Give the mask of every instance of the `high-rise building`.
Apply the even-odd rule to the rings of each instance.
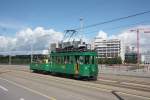
[[[96,37],[93,43],[95,51],[96,50],[98,54],[99,59],[100,58],[113,58],[121,56],[121,41],[118,39],[104,39],[100,37]]]

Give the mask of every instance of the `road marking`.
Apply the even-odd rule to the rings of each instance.
[[[52,97],[49,96],[37,91],[30,88],[24,86],[12,81],[2,78],[0,78],[2,80],[4,80],[10,83],[22,88],[34,93],[35,93],[42,96],[51,100],[56,100],[56,98]]]
[[[112,90],[114,89],[110,89],[103,87],[99,87],[99,84],[87,83],[78,81],[78,82],[76,80],[72,80],[66,79],[68,81],[64,81],[65,78],[51,77],[51,80],[55,80],[57,82],[64,82],[64,83],[73,85],[78,86],[89,88],[91,88],[103,91],[108,92],[114,91]],[[145,100],[145,98],[149,100],[150,100],[150,97],[148,97],[137,95],[133,93],[134,94],[130,94],[125,92],[117,91],[117,93],[124,94],[137,97],[144,98]],[[41,75],[37,78],[43,78],[44,75]],[[75,84],[78,83],[82,83],[84,85],[79,84]],[[45,79],[50,79],[46,77],[45,77]]]
[[[20,100],[26,100],[24,98],[20,98]]]
[[[117,91],[117,93],[126,95],[133,96],[140,98],[146,99],[150,100],[150,97],[140,96],[141,95],[130,94],[122,92]]]
[[[63,80],[64,79],[60,79],[60,80],[56,78],[51,77],[54,78],[52,80],[56,79],[54,80],[58,82],[63,82],[68,84],[69,82],[69,84],[83,87],[96,89],[99,90],[107,92],[110,92],[114,90],[112,89],[108,89],[104,87],[99,87],[99,84],[88,83],[80,82],[80,81],[77,83],[83,83],[83,85],[79,84],[73,84],[78,82],[74,81],[76,80],[71,80],[73,81],[72,83],[69,79],[68,82]],[[125,92],[117,91],[117,93],[124,94],[137,97],[142,98],[144,98],[145,100],[145,98],[149,100],[150,100],[150,97],[147,97],[134,94],[130,94]]]
[[[146,87],[150,88],[150,86],[141,84],[134,83],[124,82],[119,83],[122,84],[130,85],[139,86]]]
[[[4,91],[8,91],[9,90],[4,87],[0,85],[0,88],[4,90]]]

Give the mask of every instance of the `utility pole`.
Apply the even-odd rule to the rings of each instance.
[[[9,65],[11,65],[11,51],[9,51]]]
[[[31,56],[30,54],[31,58],[31,64],[33,60],[33,45],[31,43]]]
[[[82,41],[83,35],[83,19],[84,18],[80,17],[80,34],[81,44],[83,44],[83,39]]]
[[[31,46],[30,44],[31,48],[30,47],[31,51],[31,56],[30,54],[31,58],[30,61],[31,59],[31,64],[33,60],[33,39],[31,34]]]

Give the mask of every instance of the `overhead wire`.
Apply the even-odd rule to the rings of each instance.
[[[150,10],[147,11],[141,12],[140,13],[136,13],[136,14],[128,15],[128,16],[120,17],[120,18],[115,18],[115,19],[112,19],[107,21],[102,22],[85,26],[82,29],[87,29],[88,28],[94,27],[99,25],[107,24],[107,23],[112,23],[112,22],[120,21],[120,20],[128,19],[128,18],[132,18],[133,17],[139,16],[144,14],[150,13]],[[77,31],[77,30],[80,30],[81,28],[76,28],[71,30],[76,30]],[[65,33],[65,36],[66,36],[67,32]],[[74,32],[72,36],[75,34]],[[66,30],[65,30],[66,31]]]
[[[111,30],[123,28],[127,28],[135,25],[141,24],[146,22],[150,22],[150,21],[140,21],[142,22],[138,22],[136,23],[130,24],[119,26],[114,27],[110,28],[104,28],[101,30]],[[84,33],[84,34],[88,34],[100,31],[98,30],[92,30],[94,31]]]
[[[134,14],[122,17],[113,19],[107,21],[101,22],[94,24],[88,25],[83,27],[82,29],[84,29],[94,27],[96,26],[105,24],[118,21],[130,18],[138,16],[145,14],[150,13],[150,9],[149,11],[146,11]],[[80,30],[81,28],[76,28],[73,30]]]

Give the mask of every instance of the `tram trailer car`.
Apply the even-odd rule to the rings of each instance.
[[[51,52],[49,62],[47,63],[40,63],[34,62],[30,64],[30,70],[35,71],[41,71],[53,73],[59,73],[69,75],[71,75],[77,78],[86,78],[90,79],[97,80],[98,72],[98,66],[96,56],[97,58],[97,53],[94,51],[75,52],[58,52],[54,51],[56,52]]]

